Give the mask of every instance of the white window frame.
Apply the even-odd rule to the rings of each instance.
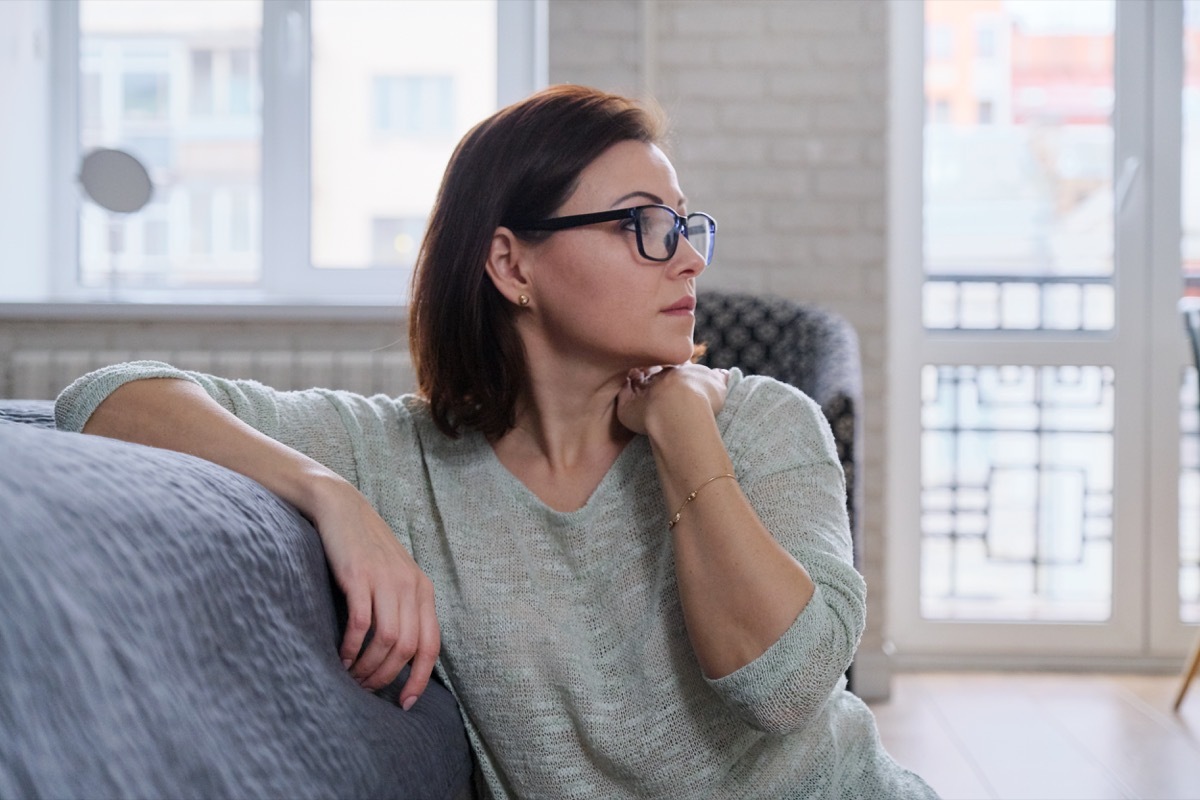
[[[1193,626],[1179,622],[1175,585],[1178,579],[1179,374],[1190,359],[1176,307],[1182,286],[1179,262],[1180,222],[1180,99],[1182,8],[1179,0],[1118,0],[1118,94],[1124,99],[1115,119],[1114,175],[1130,174],[1127,200],[1116,220],[1117,330],[1070,343],[1078,364],[1112,364],[1117,370],[1116,480],[1120,497],[1114,509],[1114,524],[1126,531],[1114,550],[1114,595],[1125,598],[1106,625],[1029,623],[969,623],[921,619],[916,578],[920,573],[920,470],[913,461],[921,452],[920,368],[923,363],[952,363],[951,335],[923,331],[922,181],[923,59],[924,20],[922,2],[890,2],[889,299],[887,540],[889,632],[900,668],[1008,667],[1013,668],[1173,668],[1195,635]],[[1039,338],[980,332],[974,340],[1003,339],[1007,348],[1003,363],[1039,364]],[[1021,633],[1019,646],[1001,632],[1004,627]],[[1108,343],[1121,333],[1116,349]]]
[[[407,282],[393,269],[330,270],[314,268],[311,264],[310,24],[310,0],[272,0],[263,3],[261,70],[263,90],[262,119],[262,201],[261,278],[257,288],[222,291],[187,289],[153,292],[122,292],[120,301],[151,304],[260,305],[309,307],[326,305],[394,307],[406,301]],[[81,156],[79,141],[79,0],[45,0],[48,6],[50,108],[48,121],[49,201],[45,302],[56,305],[112,300],[110,292],[82,287],[78,281],[78,190],[73,172]],[[547,84],[547,0],[505,0],[497,3],[497,106],[509,104]]]

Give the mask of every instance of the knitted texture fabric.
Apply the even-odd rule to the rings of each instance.
[[[727,401],[717,420],[742,490],[774,537],[807,569],[817,587],[814,596],[789,629],[763,655],[731,674],[712,681],[703,675],[690,647],[677,590],[667,510],[648,441],[638,436],[624,449],[583,508],[568,513],[552,510],[502,466],[484,437],[472,432],[452,440],[439,432],[420,398],[357,395],[322,389],[281,393],[251,381],[229,381],[143,361],[99,370],[74,382],[56,401],[58,427],[79,431],[98,404],[125,381],[166,376],[194,381],[241,420],[337,471],[365,494],[434,583],[443,645],[437,674],[457,697],[475,756],[481,797],[567,800],[631,798],[851,798],[862,800],[936,797],[921,779],[896,764],[881,746],[870,710],[844,687],[844,677],[864,626],[865,585],[852,564],[843,479],[828,424],[815,403],[785,383],[732,370]]]

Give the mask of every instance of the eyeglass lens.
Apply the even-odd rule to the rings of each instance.
[[[712,262],[715,240],[715,228],[713,222],[708,216],[698,213],[692,213],[685,221],[687,238],[691,244],[704,259],[706,265]]]
[[[641,241],[644,256],[656,260],[668,260],[675,254],[682,226],[686,226],[686,237],[691,244],[705,259],[706,264],[711,259],[713,232],[707,218],[699,214],[693,214],[685,221],[667,208],[651,206],[642,209],[637,220],[641,230]]]

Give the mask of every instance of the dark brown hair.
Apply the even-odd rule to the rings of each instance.
[[[525,354],[514,324],[514,308],[495,287],[484,269],[495,228],[548,218],[572,195],[581,172],[610,146],[629,140],[658,143],[663,133],[661,118],[628,98],[580,86],[562,85],[548,88],[502,110],[475,126],[461,141],[451,157],[436,200],[414,272],[409,304],[409,341],[420,393],[429,401],[434,422],[446,435],[457,436],[465,427],[497,439],[515,425],[516,404],[527,381]]]

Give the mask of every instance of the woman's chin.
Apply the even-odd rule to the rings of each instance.
[[[674,365],[683,364],[691,361],[695,353],[695,349],[691,337],[688,337],[686,341],[681,343],[677,346],[673,346],[669,348],[662,348],[656,355],[657,359],[652,363],[663,365]]]

